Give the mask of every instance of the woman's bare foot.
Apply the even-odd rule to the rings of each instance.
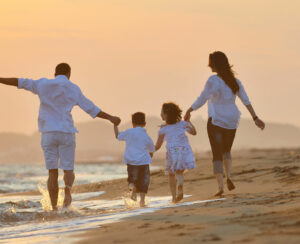
[[[140,206],[141,208],[146,207],[146,205],[144,201],[140,201]]]
[[[69,187],[65,187],[65,195],[63,205],[63,207],[68,207],[70,206],[72,201],[71,190],[70,191]]]
[[[223,195],[224,191],[225,190],[221,189],[214,195],[217,197],[219,197]]]
[[[231,179],[228,178],[227,181],[227,187],[229,191],[231,191],[235,189],[235,186],[231,180]]]

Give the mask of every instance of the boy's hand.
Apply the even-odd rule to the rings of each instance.
[[[119,118],[120,117],[112,116],[110,120],[115,126],[117,126],[121,123],[121,119]]]

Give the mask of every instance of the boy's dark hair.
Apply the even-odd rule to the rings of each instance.
[[[71,68],[69,64],[65,63],[61,63],[57,65],[55,69],[55,76],[60,75],[66,75],[71,73]]]
[[[170,102],[171,103],[164,103],[162,106],[163,114],[164,112],[167,116],[166,123],[169,124],[174,124],[180,121],[181,121],[182,117],[182,111],[178,105],[174,103]]]
[[[144,125],[146,124],[145,115],[145,114],[141,112],[137,112],[133,114],[132,115],[132,123],[136,125]]]

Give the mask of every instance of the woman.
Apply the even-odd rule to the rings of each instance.
[[[208,100],[208,109],[209,117],[207,125],[207,129],[213,156],[213,168],[218,184],[219,189],[215,196],[220,196],[224,193],[223,174],[223,164],[224,162],[227,180],[227,186],[230,191],[236,188],[235,187],[231,179],[231,166],[232,162],[231,157],[231,149],[239,122],[241,114],[236,105],[236,96],[238,96],[247,108],[253,119],[257,127],[263,130],[265,126],[264,122],[258,118],[252,106],[241,82],[235,78],[234,73],[226,55],[222,52],[218,51],[209,55],[209,66],[213,72],[218,73],[209,78],[201,94],[194,103],[187,111],[185,115],[185,120],[189,120],[191,116],[191,112],[196,110],[203,106]]]

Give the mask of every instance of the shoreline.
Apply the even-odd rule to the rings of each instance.
[[[125,218],[118,222],[100,226],[95,229],[73,235],[72,239],[81,244],[85,244],[102,242],[107,243],[207,243],[267,243],[300,243],[300,218],[299,213],[300,187],[300,148],[291,150],[253,150],[247,153],[243,152],[239,155],[234,155],[232,177],[237,187],[235,191],[229,192],[226,188],[225,201],[196,204],[163,209],[154,212]],[[185,194],[192,196],[182,201],[187,203],[193,201],[212,199],[217,187],[214,177],[211,172],[210,159],[197,159],[197,169],[185,173]],[[167,178],[161,170],[152,175],[148,196],[170,196]],[[127,190],[126,181],[114,181],[117,186],[111,184],[99,189],[106,189],[106,193],[98,198],[119,199]]]
[[[184,193],[191,196],[181,201],[186,206],[174,205],[170,206],[169,199],[171,200],[168,184],[168,179],[163,169],[151,171],[150,187],[147,196],[150,200],[148,209],[128,208],[124,200],[128,196],[127,179],[125,178],[73,186],[72,193],[82,193],[105,192],[101,195],[91,194],[86,198],[73,202],[78,210],[94,212],[92,216],[95,221],[91,230],[78,230],[71,234],[62,232],[57,235],[68,243],[146,243],[213,243],[217,241],[221,243],[300,243],[300,218],[299,214],[300,208],[300,148],[287,150],[255,150],[234,152],[232,176],[237,189],[231,192],[226,189],[224,201],[200,203],[198,201],[215,199],[214,194],[218,188],[212,172],[211,160],[209,156],[197,157],[196,164],[197,168],[185,173]],[[108,215],[112,213],[121,214],[122,218],[116,218],[117,222],[101,221],[106,215],[106,210]],[[6,196],[25,195],[40,195],[37,191],[15,193],[6,194]],[[156,206],[155,199],[164,199],[163,205]],[[91,210],[78,206],[89,206],[94,205]],[[120,208],[115,209],[112,205],[117,203]],[[78,224],[78,229],[84,228],[84,224]],[[164,160],[157,163],[164,166]],[[48,222],[51,226],[51,220],[55,220],[55,216]],[[71,222],[78,221],[75,217]],[[134,214],[137,210],[140,214]]]

